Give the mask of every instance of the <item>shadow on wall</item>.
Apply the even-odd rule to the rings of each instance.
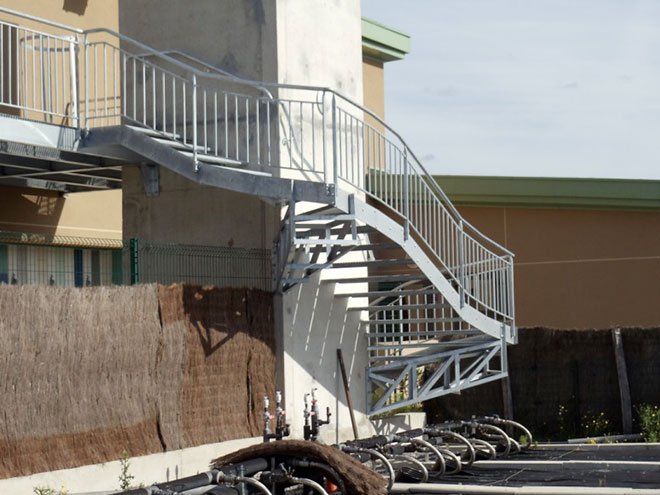
[[[71,12],[76,14],[80,16],[84,15],[88,5],[88,0],[64,0],[62,9],[66,12]]]
[[[319,387],[319,404],[322,417],[325,418],[325,409],[328,405],[332,414],[331,426],[326,429],[328,436],[338,425],[341,430],[351,428],[347,410],[346,398],[337,362],[337,348],[342,349],[355,412],[366,411],[364,387],[365,380],[364,375],[367,355],[365,339],[361,337],[359,324],[360,312],[347,309],[348,298],[335,295],[335,284],[319,281],[320,273],[315,273],[308,281],[293,288],[284,299],[285,324],[284,345],[285,359],[291,360],[285,370],[287,387],[287,406],[289,410],[302,411],[304,394],[310,392],[313,387]],[[296,428],[301,422],[302,417],[295,417],[292,421],[296,436]]]
[[[6,186],[0,186],[0,230],[25,231],[47,235],[54,235],[62,213],[66,199],[57,192]],[[53,240],[46,237],[45,241]]]

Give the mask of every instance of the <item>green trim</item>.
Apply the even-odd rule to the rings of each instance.
[[[403,59],[406,54],[410,52],[410,35],[403,32],[369,19],[362,17],[362,47],[364,56],[385,62]]]
[[[112,283],[116,285],[123,285],[123,250],[112,251]]]
[[[0,244],[0,283],[9,283],[8,276],[8,246]]]
[[[557,178],[451,176],[435,176],[433,177],[454,204],[468,206],[512,207],[531,208],[577,209],[639,210],[660,211],[660,180],[603,179]]]

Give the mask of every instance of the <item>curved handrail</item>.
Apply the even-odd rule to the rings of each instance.
[[[331,88],[327,87],[322,87],[263,82],[240,77],[206,62],[181,50],[170,49],[158,52],[165,55],[173,54],[187,59],[204,67],[210,71],[214,71],[227,77],[234,81],[249,85],[266,92],[271,99],[272,95],[266,88],[267,86],[276,88],[318,91],[325,93],[332,94],[368,115],[399,139],[407,151],[408,155],[412,157],[425,176],[432,177],[412,150],[407,144],[402,136],[381,117],[373,111]],[[458,219],[463,220],[463,225],[475,233],[478,237],[511,256],[516,256],[512,252],[481,232],[464,218],[435,181],[431,180],[429,184],[444,201],[446,205]]]

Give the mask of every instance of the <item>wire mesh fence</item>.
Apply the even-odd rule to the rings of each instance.
[[[118,240],[0,231],[0,283],[16,285],[31,284],[83,287],[87,286],[156,283],[168,284],[180,282],[227,287],[248,287],[271,291],[271,250],[248,248],[235,248],[148,242],[132,239],[124,241]]]
[[[149,283],[156,282],[164,284],[183,282],[226,287],[247,287],[271,290],[272,281],[271,274],[271,250],[248,248],[234,248],[147,242],[141,242],[134,239],[127,242],[128,260],[131,282]]]

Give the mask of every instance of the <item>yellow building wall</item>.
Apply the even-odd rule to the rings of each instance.
[[[76,36],[72,32],[6,13],[0,13],[0,19],[19,28],[3,27],[3,102],[35,110],[23,110],[23,116],[35,120],[44,120],[59,124],[74,126],[75,122],[72,117],[73,95],[70,89],[71,58],[69,54],[72,47],[67,40],[48,37],[41,38],[40,33],[63,37]],[[88,61],[89,82],[85,85],[81,77],[78,89],[78,104],[81,113],[87,105],[90,110],[89,114],[94,120],[85,122],[87,127],[93,127],[102,121],[107,125],[120,122],[115,116],[112,121],[105,116],[116,114],[120,84],[119,53],[113,47],[118,47],[118,40],[112,36],[104,33],[93,33],[87,38],[90,44],[86,54],[79,48],[76,61],[79,77],[84,73],[84,62]],[[118,32],[119,25],[118,0],[0,0],[0,6],[74,28],[86,29],[103,27]],[[18,114],[18,110],[11,106],[0,106],[2,113]],[[50,115],[41,113],[45,109],[58,114],[51,119]],[[117,69],[103,71],[104,64]]]
[[[0,230],[93,238],[122,239],[122,199],[121,190],[116,190],[72,193],[65,196],[53,191],[5,186],[0,186]]]

